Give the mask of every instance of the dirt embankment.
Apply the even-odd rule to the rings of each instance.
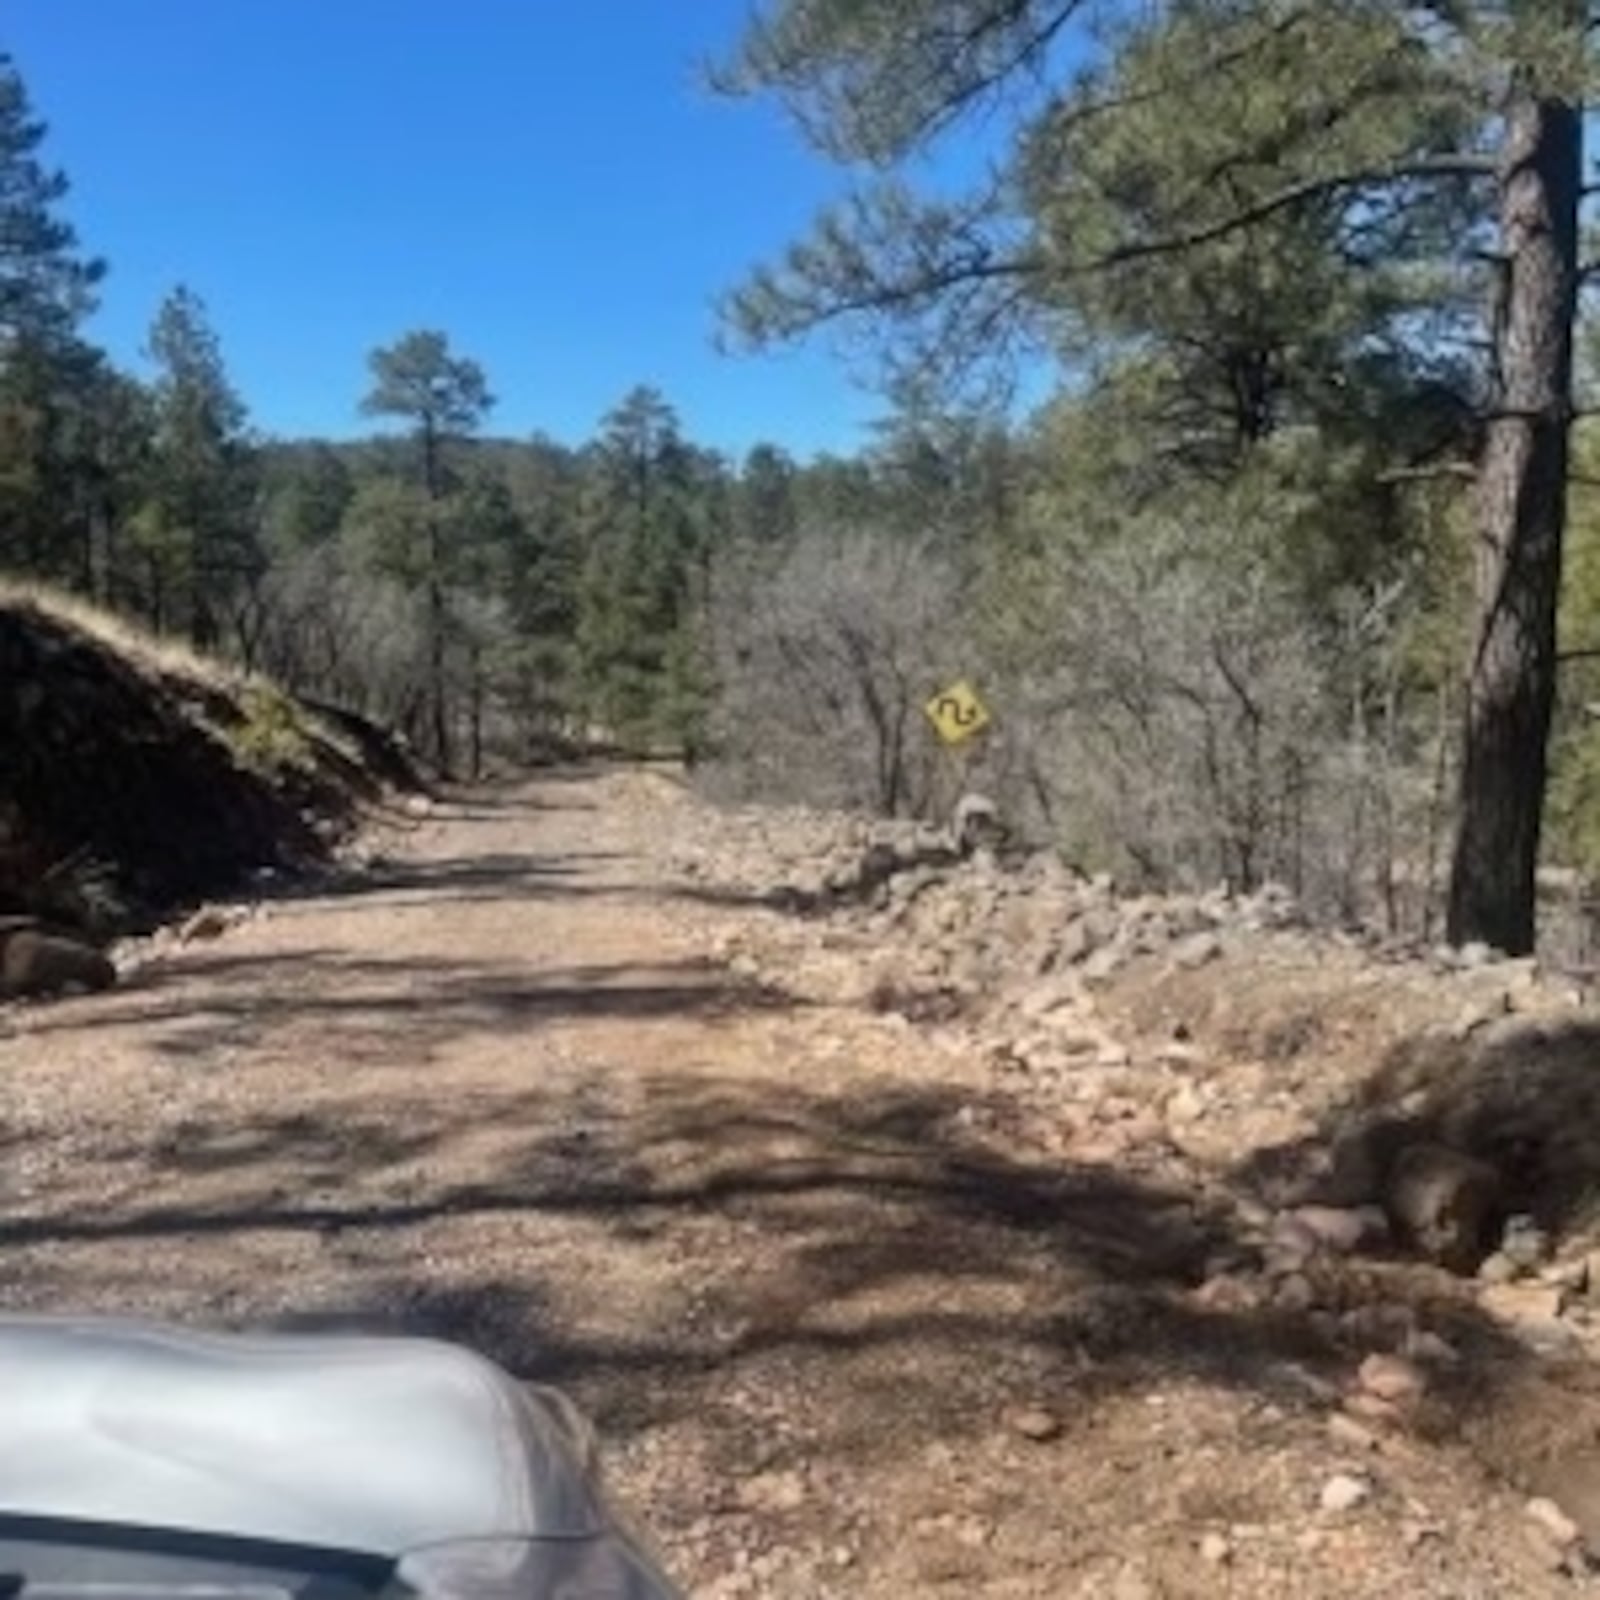
[[[366,807],[423,783],[409,757],[387,734],[352,713],[304,704],[266,683],[147,636],[83,605],[37,591],[0,589],[0,915],[30,914],[96,936],[137,924],[204,896],[238,889],[255,873],[288,871],[323,864]]]

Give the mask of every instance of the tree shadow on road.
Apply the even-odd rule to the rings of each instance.
[[[239,957],[214,954],[174,960],[166,970],[99,1003],[39,1017],[28,1030],[36,1038],[59,1032],[77,1037],[137,1024],[155,1056],[201,1064],[227,1062],[231,1071],[249,1071],[249,1056],[272,1061],[275,1048],[293,1041],[299,1051],[314,1050],[335,1071],[340,1064],[387,1065],[402,1073],[422,1069],[447,1047],[483,1034],[519,1036],[553,1024],[607,1019],[641,1023],[694,1017],[711,1025],[753,1011],[791,1010],[804,1004],[776,986],[733,976],[718,964],[698,959],[537,969],[515,961],[492,963],[443,960],[431,957],[353,957],[339,951],[304,947]]]
[[[146,1251],[177,1279],[244,1240],[297,1239],[318,1255],[317,1294],[294,1317],[448,1337],[475,1346],[523,1377],[571,1386],[611,1432],[661,1426],[711,1405],[729,1380],[828,1401],[829,1450],[866,1459],[993,1427],[1001,1407],[1020,1396],[1055,1404],[1076,1428],[1107,1398],[1171,1376],[1262,1393],[1290,1406],[1316,1403],[1345,1354],[1303,1320],[1262,1307],[1219,1309],[1194,1297],[1212,1256],[1235,1245],[1232,1218],[1188,1193],[1102,1167],[1025,1161],[988,1145],[967,1126],[971,1098],[948,1087],[865,1081],[841,1096],[763,1081],[654,1072],[621,1092],[599,1077],[454,1104],[436,1098],[379,1109],[354,1101],[241,1120],[236,1110],[191,1118],[124,1152],[115,1206],[93,1207],[64,1192],[47,1210],[0,1219],[0,1249],[13,1259],[43,1251],[57,1272],[77,1252],[74,1297],[94,1300],[97,1264]],[[283,1315],[283,1285],[264,1284],[236,1299],[238,1321]]]
[[[558,853],[492,852],[443,858],[397,861],[381,857],[365,866],[286,884],[268,898],[278,916],[315,911],[329,901],[367,901],[375,913],[386,913],[401,905],[434,902],[521,901],[553,892],[567,893],[572,880],[594,864],[617,859],[612,853],[582,851]]]

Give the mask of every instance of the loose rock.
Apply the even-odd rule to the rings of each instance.
[[[1008,1413],[1006,1420],[1011,1430],[1027,1440],[1038,1443],[1048,1442],[1059,1437],[1062,1431],[1062,1424],[1054,1414],[1040,1407],[1021,1407]]]
[[[1395,1403],[1364,1390],[1359,1390],[1344,1399],[1344,1408],[1350,1415],[1368,1422],[1392,1425],[1400,1418],[1400,1412]]]
[[[1281,1279],[1274,1290],[1273,1303],[1282,1310],[1296,1314],[1308,1312],[1316,1306],[1317,1298],[1315,1287],[1303,1273],[1295,1272]]]
[[[1171,959],[1176,967],[1186,970],[1194,970],[1220,959],[1224,953],[1222,942],[1216,934],[1211,932],[1199,932],[1179,941],[1171,950]]]
[[[1580,1528],[1554,1501],[1543,1496],[1528,1500],[1525,1510],[1529,1518],[1552,1537],[1559,1546],[1568,1547],[1578,1544],[1582,1537]]]
[[[1378,1435],[1350,1416],[1337,1412],[1329,1415],[1327,1427],[1330,1438],[1340,1445],[1360,1451],[1375,1451],[1381,1443]]]
[[[1323,1511],[1332,1514],[1345,1514],[1358,1508],[1369,1500],[1372,1494],[1372,1484],[1368,1478],[1349,1474],[1337,1474],[1325,1483],[1318,1500]]]
[[[1453,1366],[1460,1361],[1460,1353],[1446,1340],[1430,1330],[1412,1330],[1405,1338],[1405,1354],[1413,1360],[1437,1367]]]
[[[26,927],[0,938],[0,1000],[16,998],[36,998],[75,991],[96,992],[112,987],[118,978],[114,963],[102,951],[81,941],[50,935]]]
[[[1589,1292],[1591,1285],[1591,1263],[1587,1255],[1573,1259],[1552,1262],[1541,1269],[1538,1275],[1541,1283],[1564,1291],[1573,1295],[1583,1295]]]
[[[1479,1292],[1479,1303],[1483,1310],[1516,1338],[1536,1350],[1551,1353],[1562,1351],[1576,1342],[1576,1334],[1560,1319],[1566,1296],[1558,1287],[1527,1281],[1514,1283],[1488,1285]]]
[[[1166,1105],[1166,1115],[1169,1122],[1186,1126],[1200,1120],[1206,1115],[1208,1108],[1204,1094],[1192,1083],[1185,1083],[1170,1097]]]
[[[1499,1200],[1500,1182],[1497,1172],[1484,1162],[1438,1144],[1418,1143],[1402,1149],[1389,1176],[1384,1205],[1400,1236],[1425,1256],[1454,1271],[1471,1271],[1484,1256],[1489,1225]]]
[[[1316,1239],[1318,1244],[1337,1254],[1351,1254],[1367,1243],[1382,1238],[1387,1231],[1387,1222],[1381,1210],[1375,1207],[1344,1208],[1310,1205],[1297,1208],[1289,1215],[1292,1221]]]
[[[1268,1272],[1278,1276],[1300,1274],[1317,1254],[1321,1243],[1317,1234],[1294,1215],[1286,1215],[1278,1218],[1274,1224],[1264,1252],[1264,1263]]]
[[[1541,1266],[1549,1254],[1550,1242],[1548,1234],[1540,1228],[1531,1216],[1515,1215],[1507,1220],[1499,1252],[1521,1271],[1530,1272]]]
[[[738,1495],[740,1503],[748,1509],[765,1512],[785,1512],[797,1510],[806,1500],[806,1488],[804,1478],[796,1471],[775,1471],[756,1475],[739,1486]]]
[[[178,931],[179,941],[185,943],[211,940],[219,937],[228,930],[232,920],[228,912],[220,906],[208,905],[199,909],[183,922]]]
[[[1521,1270],[1513,1260],[1501,1251],[1495,1251],[1485,1258],[1478,1267],[1477,1276],[1483,1282],[1489,1284],[1509,1284],[1521,1276]]]
[[[1402,1357],[1374,1352],[1362,1362],[1357,1377],[1361,1389],[1393,1405],[1413,1404],[1426,1392],[1427,1376],[1415,1363]]]

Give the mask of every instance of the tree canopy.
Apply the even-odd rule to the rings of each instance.
[[[1517,951],[1531,947],[1547,744],[1555,692],[1555,640],[1579,262],[1583,93],[1592,74],[1590,18],[1580,0],[1534,0],[1519,6],[1332,0],[1185,0],[1096,14],[1070,0],[974,0],[938,7],[901,0],[776,0],[759,11],[723,81],[733,90],[776,94],[820,150],[873,171],[850,201],[733,297],[732,327],[757,344],[854,317],[888,330],[889,372],[902,392],[949,392],[1023,343],[1066,358],[1086,351],[1127,380],[1176,447],[1224,459],[1294,422],[1334,423],[1393,407],[1393,394],[1426,396],[1442,425],[1412,453],[1469,456],[1477,473],[1480,571],[1469,662],[1450,931]],[[1005,146],[985,179],[958,196],[918,195],[896,168],[980,109],[1005,118]]]

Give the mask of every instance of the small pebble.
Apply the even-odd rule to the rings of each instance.
[[[1368,1422],[1391,1423],[1399,1418],[1399,1408],[1392,1402],[1364,1390],[1350,1395],[1343,1402],[1345,1411],[1351,1415]]]
[[[1506,1223],[1500,1252],[1521,1270],[1530,1271],[1541,1265],[1548,1255],[1550,1246],[1549,1236],[1530,1215],[1521,1214],[1510,1217]]]
[[[1554,1501],[1547,1498],[1539,1497],[1528,1501],[1524,1509],[1529,1518],[1546,1532],[1563,1548],[1577,1544],[1581,1538],[1581,1531],[1577,1525]]]
[[[1054,1414],[1041,1407],[1021,1407],[1007,1414],[1007,1422],[1012,1431],[1031,1442],[1044,1443],[1058,1438],[1062,1431],[1062,1424]]]
[[[1445,1531],[1438,1523],[1409,1519],[1401,1525],[1401,1540],[1406,1549],[1415,1550],[1424,1543],[1443,1539]]]
[[[981,1519],[976,1517],[963,1517],[958,1520],[952,1530],[957,1541],[967,1548],[976,1549],[985,1548],[993,1539],[993,1528]]]
[[[1322,1246],[1338,1254],[1350,1254],[1380,1231],[1383,1214],[1374,1215],[1370,1209],[1346,1209],[1327,1206],[1302,1206],[1290,1213],[1291,1221],[1311,1236]]]
[[[1493,1285],[1505,1284],[1515,1281],[1521,1274],[1521,1270],[1513,1260],[1502,1252],[1496,1251],[1484,1259],[1478,1269],[1477,1275],[1480,1281]]]
[[[1349,1448],[1361,1451],[1370,1451],[1378,1448],[1380,1441],[1379,1436],[1352,1417],[1342,1413],[1333,1413],[1328,1419],[1328,1433],[1334,1441]]]
[[[1363,1391],[1389,1403],[1397,1405],[1414,1402],[1422,1396],[1427,1386],[1426,1376],[1416,1364],[1406,1358],[1374,1352],[1363,1361],[1358,1373],[1358,1383]]]
[[[1303,1273],[1296,1272],[1284,1277],[1276,1286],[1273,1296],[1273,1305],[1292,1314],[1300,1314],[1312,1310],[1316,1304],[1316,1291],[1312,1283]]]
[[[1363,1477],[1343,1473],[1335,1475],[1324,1484],[1320,1496],[1320,1509],[1331,1514],[1343,1514],[1355,1510],[1371,1498],[1372,1488],[1371,1481]]]
[[[1405,1353],[1411,1359],[1436,1366],[1448,1366],[1456,1364],[1460,1359],[1459,1352],[1446,1340],[1439,1335],[1428,1330],[1415,1330],[1406,1338]]]

